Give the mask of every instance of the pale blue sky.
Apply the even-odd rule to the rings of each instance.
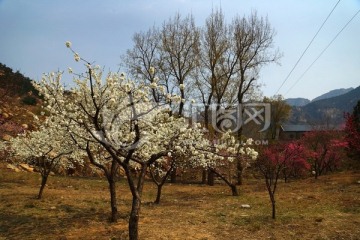
[[[30,0],[0,0],[0,62],[36,80],[40,79],[43,72],[66,70],[69,66],[78,71],[82,69],[79,63],[74,62],[72,55],[65,46],[65,41],[71,41],[75,50],[83,57],[115,72],[120,62],[120,55],[132,46],[132,37],[135,32],[144,31],[154,25],[159,26],[178,11],[184,16],[191,12],[194,16],[198,26],[203,25],[205,19],[211,12],[212,8],[221,7],[228,22],[236,15],[248,15],[255,9],[260,16],[267,16],[276,33],[275,44],[284,55],[281,61],[281,66],[271,65],[262,69],[259,81],[265,84],[262,90],[266,96],[274,95],[308,44],[338,0],[213,0],[85,0]],[[289,88],[293,85],[326,46],[348,21],[360,8],[360,0],[341,0],[337,7],[299,64],[279,92],[287,97],[305,97],[311,99],[321,94],[336,88],[356,87],[360,85],[360,14],[353,20],[322,56],[288,93]],[[71,77],[65,73],[65,77],[69,82]]]

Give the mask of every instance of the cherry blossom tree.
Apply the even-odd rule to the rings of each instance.
[[[351,154],[359,159],[360,157],[360,102],[359,100],[356,106],[355,106],[353,111],[352,114],[346,114],[345,117],[346,118],[345,133],[346,134],[345,139],[347,141],[348,145],[349,151]]]
[[[303,162],[297,165],[307,169],[309,168],[308,163],[307,165],[303,154],[304,148],[298,143],[292,142],[285,144],[275,144],[265,148],[261,151],[259,156],[256,162],[256,166],[264,177],[267,190],[268,191],[272,206],[272,218],[275,219],[276,215],[276,202],[275,195],[277,187],[278,181],[284,169],[291,167],[295,163]]]
[[[301,139],[303,145],[307,155],[308,161],[310,163],[312,172],[315,178],[316,179],[327,172],[332,171],[339,168],[344,152],[343,150],[345,149],[347,145],[342,136],[340,132],[335,130],[315,130],[305,134]]]

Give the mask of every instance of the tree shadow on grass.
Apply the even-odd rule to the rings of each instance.
[[[38,207],[29,203],[22,209],[0,212],[0,238],[4,238],[9,240],[14,239],[67,239],[66,234],[74,229],[84,228],[84,232],[91,222],[93,222],[102,226],[111,226],[108,216],[109,214],[102,212],[93,208],[80,208],[65,204],[58,205],[52,209],[43,209],[36,212],[36,214],[31,214],[25,210],[36,208]],[[128,216],[119,216],[119,218],[125,218]]]

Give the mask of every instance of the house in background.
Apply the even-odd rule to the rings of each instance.
[[[301,138],[305,133],[310,131],[314,130],[314,127],[310,125],[292,125],[288,124],[290,125],[281,125],[280,129],[279,130],[279,135],[278,135],[280,140],[293,140]]]

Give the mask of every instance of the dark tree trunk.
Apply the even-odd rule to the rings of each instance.
[[[243,172],[244,170],[242,164],[242,158],[240,155],[237,159],[237,173],[236,171],[237,183],[238,185],[242,185],[243,183]],[[241,126],[237,133],[237,137],[239,141],[240,140],[242,135],[242,128]],[[243,115],[243,111],[245,110],[242,110],[241,115]],[[239,102],[240,103],[241,103],[240,99]],[[242,95],[241,98],[242,100]]]
[[[129,239],[132,240],[138,240],[138,229],[141,204],[141,200],[139,196],[133,196],[131,214],[130,212],[129,225]]]
[[[207,181],[209,186],[214,186],[214,180],[215,176],[214,178],[214,172],[213,171],[209,171],[208,174],[208,181]]]
[[[160,203],[161,195],[163,184],[159,184],[158,186],[157,184],[157,196],[155,201],[154,202],[155,204],[159,204]]]
[[[142,190],[143,192],[144,180],[145,176],[148,165],[146,164],[142,164],[142,167],[140,175],[136,178],[136,182],[138,183],[135,183],[134,179],[131,175],[129,168],[127,165],[123,165],[127,178],[128,182],[132,195],[132,206],[129,219],[129,239],[132,240],[138,240],[139,220],[140,216],[141,200]]]
[[[283,173],[284,178],[284,182],[287,183],[288,181],[288,177],[291,175],[289,174],[284,170]]]
[[[157,186],[157,196],[155,201],[154,202],[155,204],[159,204],[160,202],[162,192],[162,188],[166,182],[166,181],[168,178],[172,171],[171,168],[167,173],[162,179],[160,183],[156,181],[156,180],[153,176],[153,179],[154,181]]]
[[[204,116],[205,128],[208,129],[209,129],[209,105],[205,105]]]
[[[236,185],[232,184],[230,185],[229,185],[231,189],[232,193],[232,196],[239,196],[238,190]]]
[[[177,174],[176,176],[177,172],[177,168],[175,167],[174,167],[171,173],[170,180],[171,183],[176,183],[177,181]]]
[[[160,176],[156,176],[150,169],[150,173],[153,181],[157,186],[157,196],[155,201],[154,202],[155,204],[159,204],[160,202],[162,190],[162,188],[166,182],[169,176],[172,172],[174,167],[172,163],[172,165],[171,168],[168,170],[164,177],[160,178],[162,180],[158,181],[158,180]]]
[[[237,161],[237,183],[238,185],[242,185],[243,183],[243,172],[242,161],[241,163],[242,159],[240,158],[238,158]]]
[[[213,186],[214,184],[214,175],[212,171],[204,169],[202,173],[202,183],[205,184],[207,183],[209,186]],[[205,128],[209,131],[210,128],[209,123],[209,108],[210,108],[209,104],[205,104],[204,116]]]
[[[272,200],[272,219],[275,219],[276,217],[276,209],[275,200]]]
[[[110,194],[111,199],[110,203],[111,207],[111,222],[117,222],[118,211],[117,208],[116,190],[116,182],[114,178],[114,176],[113,176],[108,179]]]
[[[270,183],[270,179],[265,176],[265,180],[267,189],[268,191],[272,206],[272,219],[275,219],[276,215],[275,195],[275,191],[277,183],[277,178],[273,184],[273,187]]]
[[[237,187],[236,185],[232,183],[228,180],[221,174],[219,173],[214,169],[211,169],[209,170],[218,176],[231,188],[232,194],[234,196],[239,196],[238,189],[237,191]]]
[[[89,144],[87,144],[86,151],[91,163],[103,171],[105,175],[109,185],[110,198],[111,214],[111,222],[117,222],[118,210],[117,210],[116,189],[116,180],[115,180],[118,169],[119,166],[117,161],[114,158],[111,163],[111,167],[110,171],[105,165],[102,165],[95,161],[92,153],[90,150]]]
[[[48,175],[48,173],[44,173],[44,175],[42,175],[42,179],[40,189],[38,194],[37,199],[41,199],[42,197],[43,191],[46,185],[49,173]]]
[[[200,183],[205,184],[206,184],[207,180],[207,174],[208,174],[207,170],[204,169],[202,172],[202,182]]]

